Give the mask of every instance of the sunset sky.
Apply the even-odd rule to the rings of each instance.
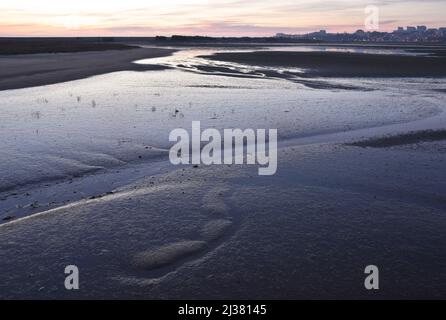
[[[234,36],[247,35],[253,36],[272,35],[278,32],[297,33],[326,29],[331,32],[353,31],[364,27],[365,14],[364,10],[367,5],[377,5],[380,9],[380,30],[389,31],[400,25],[426,25],[434,27],[446,26],[446,0],[377,0],[373,1],[359,0],[330,0],[326,1],[312,0],[179,0],[85,0],[0,0],[0,36],[146,36],[179,34],[192,35]]]

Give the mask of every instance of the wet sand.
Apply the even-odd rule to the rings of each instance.
[[[57,53],[10,55],[0,55],[0,90],[16,89],[46,85],[81,79],[96,75],[119,71],[134,71],[159,70],[166,67],[151,65],[145,65],[132,63],[136,60],[166,56],[172,54],[174,50],[151,48],[134,48],[136,49],[119,50],[95,51],[71,53]]]
[[[444,232],[446,202],[438,190],[444,190],[445,182],[443,178],[445,153],[438,153],[435,149],[419,150],[389,150],[325,144],[280,149],[280,170],[276,176],[263,178],[256,175],[256,169],[245,166],[217,166],[181,169],[161,176],[148,177],[100,198],[84,200],[0,225],[0,267],[0,297],[4,299],[19,298],[104,299],[327,299],[440,298],[446,294],[444,282],[446,236]],[[375,263],[386,273],[385,286],[372,296],[363,287],[363,267]],[[64,289],[64,266],[74,264],[80,268],[81,290],[74,292]]]
[[[233,62],[257,66],[282,67],[291,67],[304,69],[305,75],[310,76],[333,77],[446,77],[446,58],[439,56],[411,56],[350,53],[328,52],[296,52],[274,51],[256,51],[254,52],[234,52],[220,53],[210,56],[201,56],[205,58],[217,61]]]

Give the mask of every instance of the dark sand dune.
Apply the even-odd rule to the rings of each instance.
[[[251,65],[276,67],[293,67],[306,69],[306,74],[311,76],[342,77],[440,77],[446,76],[446,57],[386,55],[354,53],[324,52],[295,52],[273,51],[257,51],[255,52],[238,52],[218,53],[212,56],[202,56],[205,58],[213,60],[240,63]]]
[[[408,133],[383,137],[369,139],[352,143],[351,146],[363,147],[382,148],[404,145],[413,144],[424,142],[429,142],[446,140],[446,130],[424,130],[422,131],[410,132]]]
[[[0,38],[0,55],[30,54],[49,53],[61,53],[78,52],[95,51],[118,50],[126,50],[137,47],[119,43],[107,42],[101,42],[83,39],[65,38],[49,38],[45,39],[39,38]]]
[[[71,53],[43,54],[5,55],[0,57],[0,90],[15,89],[45,85],[80,79],[96,75],[119,71],[130,71],[159,70],[162,66],[136,64],[132,62],[136,60],[166,56],[174,52],[174,50],[150,48],[134,48],[128,47],[131,49],[123,50],[95,51]]]

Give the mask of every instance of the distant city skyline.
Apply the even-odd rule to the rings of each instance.
[[[186,35],[231,36],[270,36],[277,33],[300,34],[322,29],[332,32],[353,32],[364,27],[364,8],[369,5],[376,5],[380,10],[380,31],[391,32],[399,26],[415,26],[424,25],[434,28],[444,27],[446,19],[446,1],[442,0],[417,1],[413,0],[377,0],[373,1],[355,0],[302,1],[290,0],[279,0],[272,2],[268,0],[172,0],[155,1],[133,0],[122,1],[112,0],[78,1],[58,0],[1,0],[0,5],[0,36],[147,36],[181,34]]]
[[[395,30],[390,32],[382,32],[375,30],[367,30],[359,29],[354,32],[348,33],[329,33],[325,29],[309,33],[299,34],[295,34],[277,33],[275,37],[283,39],[328,41],[359,42],[429,42],[446,42],[446,22],[444,27],[434,28],[425,25],[411,26],[404,27],[400,26]]]

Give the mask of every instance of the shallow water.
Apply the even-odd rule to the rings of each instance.
[[[256,49],[248,48],[217,48],[184,48],[171,56],[152,59],[144,59],[135,62],[141,64],[157,64],[183,71],[188,71],[203,74],[221,75],[254,78],[262,78],[271,77],[282,78],[286,77],[297,82],[300,80],[306,80],[301,82],[311,87],[312,82],[318,84],[321,80],[303,78],[305,79],[300,79],[299,75],[303,75],[304,70],[299,68],[283,67],[252,66],[231,62],[214,61],[212,60],[201,58],[201,56],[209,56],[219,52],[251,52],[259,50],[280,51],[305,52],[332,52],[355,53],[371,54],[392,55],[423,55],[423,53],[418,53],[403,49],[383,48],[379,47],[375,49],[373,46],[363,47],[359,46],[355,47],[339,46],[315,46],[284,46],[262,47]],[[326,81],[322,83],[330,84],[330,82],[334,84],[339,83],[331,79],[331,81]]]

